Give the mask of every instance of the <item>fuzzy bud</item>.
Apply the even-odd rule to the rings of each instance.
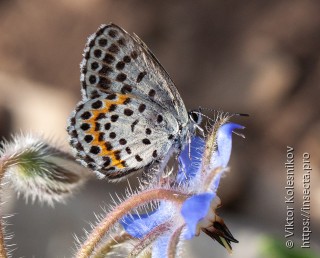
[[[60,202],[64,202],[66,197],[70,195],[89,178],[90,174],[87,170],[78,164],[70,154],[66,153],[46,142],[40,137],[29,134],[24,135],[13,136],[12,142],[4,142],[0,154],[0,176],[10,183],[18,193],[18,195],[23,194],[27,201],[30,197],[33,202],[37,199],[41,202],[46,202],[50,205],[53,205],[54,201]]]

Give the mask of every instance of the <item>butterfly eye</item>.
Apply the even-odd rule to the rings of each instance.
[[[191,111],[189,113],[189,117],[194,123],[199,124],[200,124],[202,119],[201,118],[201,114],[199,112]]]

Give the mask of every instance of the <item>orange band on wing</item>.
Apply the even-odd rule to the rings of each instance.
[[[89,125],[90,123],[90,129],[86,132],[93,136],[93,140],[90,144],[94,146],[99,146],[101,149],[100,153],[97,155],[102,156],[109,156],[111,160],[111,162],[110,166],[114,166],[118,168],[118,169],[125,168],[124,163],[125,162],[118,158],[117,157],[118,152],[119,154],[119,150],[107,150],[107,148],[105,144],[105,141],[99,141],[99,135],[101,131],[100,130],[96,131],[95,129],[96,119],[99,114],[104,113],[104,114],[108,113],[111,106],[112,105],[121,105],[125,103],[129,98],[128,95],[116,94],[118,99],[114,100],[109,100],[107,99],[103,100],[105,107],[95,110],[89,110],[91,111],[93,115],[89,119],[85,120]]]

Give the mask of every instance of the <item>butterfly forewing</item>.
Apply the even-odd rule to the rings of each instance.
[[[83,98],[88,99],[98,96],[103,92],[114,93],[129,94],[136,95],[142,99],[146,99],[158,104],[160,108],[167,110],[176,116],[177,120],[181,121],[182,125],[186,123],[188,119],[186,110],[183,102],[172,81],[166,72],[151,52],[141,40],[136,36],[133,37],[119,27],[113,24],[101,26],[96,33],[89,37],[87,45],[85,49],[84,58],[81,67],[82,74],[81,77],[83,92]]]
[[[147,47],[136,35],[132,36],[119,27],[113,24],[101,26],[97,32],[89,37],[84,53],[84,57],[81,66],[82,100],[77,106],[69,120],[68,132],[70,136],[70,143],[77,157],[82,164],[111,179],[121,178],[132,172],[149,165],[156,161],[166,162],[172,151],[182,149],[190,132],[190,121],[184,104],[178,92],[169,76],[155,57]]]

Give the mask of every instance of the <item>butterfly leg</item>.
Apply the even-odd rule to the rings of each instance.
[[[143,185],[154,184],[165,184],[167,182],[172,180],[172,169],[169,173],[165,173],[165,169],[170,159],[174,154],[176,162],[178,155],[179,154],[181,150],[177,150],[176,148],[172,147],[168,152],[166,156],[159,160],[156,160],[147,166],[146,166],[142,172],[142,181]],[[175,174],[174,177],[176,176]]]
[[[146,186],[150,184],[155,184],[160,181],[159,180],[162,173],[160,169],[161,165],[161,160],[157,160],[147,166],[143,169],[141,178],[141,182],[143,186]]]

